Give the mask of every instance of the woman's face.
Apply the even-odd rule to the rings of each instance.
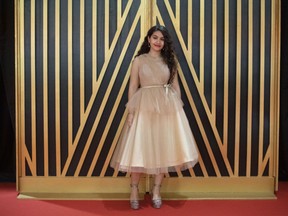
[[[162,33],[160,32],[162,31],[156,31],[151,35],[150,39],[148,36],[148,41],[150,45],[150,49],[152,49],[154,51],[158,52],[162,50],[164,46],[164,37]]]

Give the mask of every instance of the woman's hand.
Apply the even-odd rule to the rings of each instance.
[[[127,120],[126,120],[129,127],[131,127],[133,120],[134,115],[131,113],[129,113],[127,117]]]

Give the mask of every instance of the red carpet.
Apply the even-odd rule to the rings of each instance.
[[[145,200],[141,202],[142,209],[135,211],[129,209],[128,201],[51,201],[29,200],[21,200],[17,199],[17,194],[14,183],[0,183],[0,216],[62,216],[81,216],[114,215],[120,216],[129,215],[139,215],[143,216],[147,215],[151,216],[155,215],[160,216],[164,215],[167,216],[173,215],[186,216],[246,216],[288,216],[288,182],[280,182],[277,194],[277,200],[208,200],[174,201],[164,201],[163,207],[160,209],[153,209],[150,205],[149,195]]]

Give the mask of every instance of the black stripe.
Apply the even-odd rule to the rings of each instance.
[[[63,170],[68,154],[68,111],[67,113],[68,107],[68,54],[67,56],[68,50],[68,39],[67,41],[68,35],[68,9],[67,11],[68,5],[68,0],[62,0],[64,1],[60,1],[60,72],[60,93],[61,91],[60,98],[60,113],[61,123],[60,121],[61,129],[61,166]]]
[[[199,68],[199,63],[200,44],[200,4],[198,0],[193,0],[192,5],[192,11],[193,9],[192,18],[192,24],[193,28],[192,33],[192,63],[196,73],[199,79],[199,73],[200,75]]]
[[[31,130],[32,132],[31,126],[32,128],[31,121],[31,14],[30,7],[31,9],[30,1],[26,1],[24,4],[24,25],[25,27],[24,32],[24,36],[25,42],[24,40],[25,58],[24,62],[25,64],[25,75],[24,80],[25,84],[25,144],[28,151],[31,156],[32,154],[32,143]]]
[[[266,154],[268,149],[269,145],[271,145],[270,140],[270,129],[271,125],[270,120],[270,104],[271,78],[270,79],[272,73],[273,75],[273,71],[271,71],[271,58],[273,58],[273,56],[271,56],[271,21],[271,4],[272,4],[270,0],[266,0],[265,15],[265,78],[264,99],[264,117],[265,115],[264,122],[264,137],[263,150]],[[270,174],[266,172],[265,171],[264,176],[268,176]],[[265,154],[262,156],[264,157],[266,155]]]
[[[228,129],[227,127],[228,133],[228,158],[232,168],[234,169],[235,147],[235,119],[236,89],[236,55],[237,33],[237,5],[236,1],[230,1],[229,4],[229,81],[228,104]]]
[[[188,34],[188,24],[187,26],[188,20],[188,0],[181,1],[180,12],[180,26],[181,36],[182,36],[186,46],[187,48],[188,42],[188,37],[192,37],[189,35]]]
[[[80,125],[80,100],[81,102],[80,96],[81,98],[80,91],[80,39],[80,1],[73,1],[72,12],[72,35],[73,33],[72,42],[72,49],[73,67],[72,72],[73,76],[72,80],[73,86],[73,91],[72,89],[73,95],[73,139],[74,139],[77,133],[78,129]],[[68,71],[69,74],[72,71]]]
[[[48,117],[49,115],[48,122],[48,126],[49,156],[49,175],[54,176],[56,175],[56,153],[55,130],[55,38],[54,40],[55,34],[55,1],[53,0],[48,2],[48,15],[49,13],[48,20],[48,92]]]
[[[117,6],[119,2],[116,0],[110,0],[109,3],[109,46],[110,46],[114,38],[117,28]]]
[[[219,135],[223,141],[223,116],[224,108],[223,110],[224,104],[224,40],[224,8],[224,1],[222,0],[218,0],[217,3],[217,43],[216,64],[216,75],[217,73],[216,82],[216,93],[217,91],[216,98],[216,124]]]
[[[44,161],[44,143],[43,136],[44,138],[43,115],[43,3],[39,1],[35,1],[35,30],[36,36],[35,34],[36,41],[35,46],[36,60],[35,58],[36,64],[36,111],[37,109],[36,116],[36,134],[37,132],[36,138],[37,148],[36,152],[37,160],[37,175],[40,176],[44,175],[44,171],[43,167]]]
[[[258,174],[258,166],[259,144],[259,120],[260,98],[260,44],[260,12],[261,10],[260,5],[260,1],[258,0],[254,0],[253,3],[253,93],[252,98],[253,96],[252,103],[252,148],[251,155],[253,155],[251,158],[251,176],[257,176]]]
[[[200,80],[200,82],[204,82],[204,94],[208,105],[211,111],[212,95],[212,81],[211,83],[212,79],[211,80],[212,74],[212,0],[205,0],[205,7],[204,12],[205,16],[204,21],[204,30],[205,28],[204,38],[204,80]]]
[[[93,63],[92,54],[93,49],[92,44],[93,37],[92,36],[92,29],[93,31],[92,21],[93,13],[92,8],[92,4],[93,0],[86,0],[85,3],[85,42],[84,40],[85,46],[85,70],[84,68],[85,74],[85,110],[90,100],[92,93],[93,80],[92,79],[92,67]]]
[[[103,66],[105,55],[104,57],[105,51],[105,46],[104,48],[105,42],[105,19],[104,21],[105,15],[105,1],[97,1],[97,78],[100,73]]]
[[[241,114],[240,115],[240,134],[239,167],[239,175],[241,176],[245,176],[246,174],[246,169],[247,163],[246,165],[247,151],[247,115],[248,83],[248,0],[243,0],[242,3],[242,21],[241,50],[241,82],[240,109]]]

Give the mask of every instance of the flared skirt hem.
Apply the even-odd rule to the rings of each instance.
[[[145,167],[129,166],[121,165],[118,163],[111,164],[111,167],[118,171],[122,172],[133,173],[141,173],[155,175],[163,173],[175,172],[182,171],[192,168],[193,168],[198,161],[196,158],[195,160],[183,163],[180,164],[167,167],[149,168]]]

